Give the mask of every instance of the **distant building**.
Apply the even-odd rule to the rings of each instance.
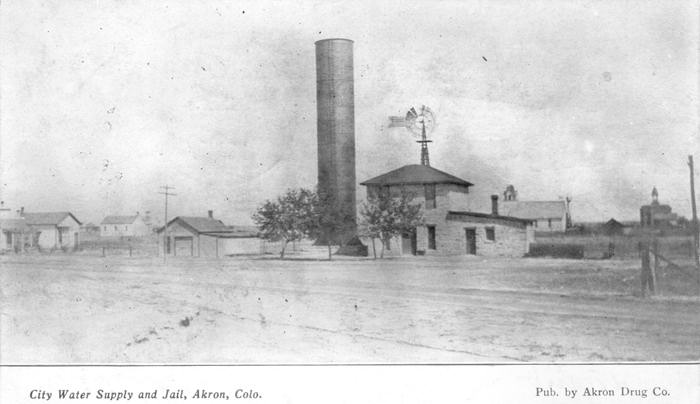
[[[95,224],[91,222],[84,224],[81,225],[81,231],[86,234],[90,234],[99,235],[100,233],[100,226]]]
[[[159,235],[158,242],[160,254],[164,253],[169,256],[190,257],[222,257],[228,255],[259,254],[263,252],[264,245],[263,240],[258,237],[257,229],[252,227],[234,226],[228,226],[213,217],[213,212],[209,211],[208,217],[192,217],[178,216],[168,222],[167,227],[167,240],[164,245],[163,234],[164,226],[156,231]]]
[[[567,205],[565,200],[547,201],[524,201],[518,200],[517,193],[513,185],[509,185],[503,193],[504,197],[502,205],[502,213],[507,216],[528,219],[533,221],[535,231],[542,232],[561,232],[566,231],[567,223]]]
[[[602,233],[609,236],[622,235],[628,233],[627,226],[611,217],[611,219],[604,224],[603,223],[602,229]]]
[[[658,192],[655,186],[652,191],[652,202],[648,205],[643,205],[640,209],[640,223],[643,228],[660,228],[669,227],[677,225],[678,217],[675,213],[672,212],[672,208],[668,205],[659,203],[658,198]]]
[[[519,257],[529,252],[529,245],[533,238],[530,220],[498,215],[498,195],[492,201],[492,210],[491,214],[471,212],[469,189],[474,184],[426,165],[408,165],[362,182],[369,196],[382,192],[398,196],[404,190],[414,195],[414,203],[421,203],[425,224],[396,240],[390,240],[388,254],[464,255],[500,256]]]
[[[100,224],[100,237],[142,237],[148,235],[150,232],[148,226],[138,212],[136,215],[128,216],[106,216]]]
[[[4,206],[4,202],[0,202],[0,251],[19,251],[23,250],[26,240],[30,238],[30,232],[29,228],[26,224],[26,220],[22,218],[19,211],[14,212],[10,209]]]
[[[37,245],[41,248],[48,249],[70,248],[75,249],[79,247],[79,235],[81,223],[71,212],[37,212],[35,213],[23,212],[21,216],[26,220],[26,224],[30,227]]]

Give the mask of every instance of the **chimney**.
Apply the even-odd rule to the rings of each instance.
[[[498,214],[498,195],[494,195],[496,194],[492,195],[491,195],[492,215],[497,216]]]
[[[208,210],[208,218],[213,219],[213,210]]]

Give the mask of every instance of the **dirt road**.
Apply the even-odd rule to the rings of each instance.
[[[633,297],[637,283],[637,263],[624,261],[596,262],[534,259],[512,260],[445,259],[347,260],[343,261],[232,259],[215,261],[183,260],[163,265],[156,260],[57,256],[53,257],[3,257],[1,263],[2,303],[0,360],[4,363],[113,362],[340,363],[575,361],[680,361],[700,359],[700,299],[666,293],[650,300]]]

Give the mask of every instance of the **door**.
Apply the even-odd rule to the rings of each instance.
[[[74,249],[77,250],[79,246],[79,235],[76,231],[73,236],[74,240]]]
[[[476,229],[474,228],[465,228],[466,246],[466,254],[469,255],[476,255]]]
[[[174,254],[177,256],[193,256],[193,237],[189,236],[183,237],[174,237]]]
[[[416,228],[409,232],[402,235],[402,254],[406,254],[410,253],[412,255],[416,255],[417,245]]]

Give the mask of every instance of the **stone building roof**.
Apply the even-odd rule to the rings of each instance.
[[[498,223],[505,224],[510,223],[522,225],[527,225],[532,223],[532,220],[516,217],[496,215],[475,212],[463,211],[448,211],[447,216],[447,220],[458,220],[462,218],[471,219],[476,219],[481,222],[488,223]]]
[[[407,165],[370,179],[361,183],[361,185],[411,185],[434,184],[454,184],[468,187],[474,184],[457,177],[426,165],[415,164],[413,165]]]

